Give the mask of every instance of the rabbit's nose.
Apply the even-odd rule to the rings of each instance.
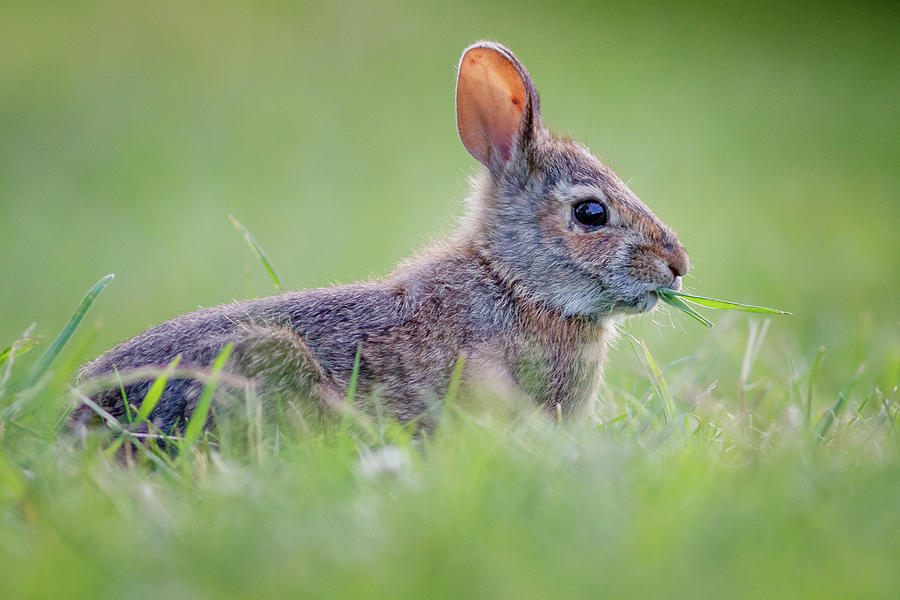
[[[689,268],[689,260],[687,254],[682,247],[677,247],[674,251],[670,253],[667,260],[669,268],[674,280],[684,276],[687,272]]]
[[[678,265],[676,265],[670,262],[669,264],[669,268],[673,276],[673,278],[677,278],[683,275],[683,274]]]

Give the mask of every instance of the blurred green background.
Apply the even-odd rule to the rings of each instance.
[[[274,291],[266,275],[226,217],[231,212],[254,233],[291,289],[383,275],[413,249],[452,228],[466,192],[466,178],[478,169],[456,136],[453,105],[454,67],[462,47],[483,37],[508,44],[528,67],[542,95],[545,121],[583,141],[618,170],[640,197],[679,232],[694,262],[689,288],[702,294],[793,309],[798,315],[773,323],[772,362],[791,352],[810,361],[821,344],[835,356],[836,378],[841,381],[867,360],[889,390],[898,359],[900,274],[900,61],[897,7],[860,3],[802,8],[779,3],[766,7],[727,7],[717,3],[457,2],[426,4],[419,2],[7,2],[0,4],[0,338],[10,342],[34,320],[45,338],[58,331],[85,290],[105,272],[118,277],[91,311],[79,353],[86,357],[167,318],[189,310]],[[663,312],[630,325],[666,361],[692,350],[708,333],[683,317]]]

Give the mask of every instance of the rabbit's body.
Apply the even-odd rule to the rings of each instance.
[[[167,322],[117,346],[82,370],[82,379],[149,366],[162,367],[181,354],[181,367],[205,370],[229,341],[235,345],[225,370],[252,382],[264,400],[297,400],[308,414],[325,418],[343,406],[358,350],[357,404],[377,398],[384,411],[403,421],[429,416],[446,393],[455,364],[464,357],[463,380],[503,392],[529,397],[552,413],[572,414],[596,394],[607,343],[619,315],[648,311],[656,304],[655,288],[678,285],[688,266],[687,255],[674,233],[654,216],[613,172],[578,143],[553,136],[541,123],[537,92],[522,65],[502,46],[483,42],[466,49],[461,60],[457,90],[457,124],[465,147],[488,168],[473,187],[468,211],[457,234],[407,261],[383,281],[290,293],[198,311]],[[151,417],[156,427],[167,432],[189,419],[203,384],[198,380],[171,380]],[[117,386],[94,396],[104,409],[120,418],[126,411]],[[149,380],[125,386],[126,395],[133,404],[147,392]],[[83,406],[80,419],[90,414]]]
[[[360,352],[356,393],[361,405],[371,398],[381,402],[385,411],[404,422],[433,412],[445,393],[457,360],[463,356],[465,380],[506,391],[519,390],[550,407],[569,414],[595,393],[609,326],[588,319],[568,318],[532,305],[528,297],[508,288],[473,248],[446,245],[406,265],[383,281],[295,292],[196,311],[161,324],[119,345],[82,369],[82,379],[112,374],[114,366],[120,373],[149,365],[164,366],[181,354],[180,368],[207,368],[228,342],[235,344],[227,371],[257,381],[257,391],[266,401],[319,402],[317,407],[304,407],[314,420],[316,411],[326,414],[340,407],[352,376],[357,348]],[[170,382],[153,416],[156,427],[169,432],[189,419],[202,388],[202,382],[185,379]],[[127,413],[117,386],[97,395],[102,407],[121,419]],[[149,381],[126,386],[127,398],[141,398],[147,392]]]

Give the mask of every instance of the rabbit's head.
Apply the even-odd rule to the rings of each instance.
[[[689,266],[688,255],[675,233],[647,208],[610,167],[594,157],[588,149],[577,142],[555,136],[543,125],[537,92],[525,68],[508,49],[496,43],[480,42],[467,48],[460,59],[456,93],[457,126],[462,142],[470,153],[488,169],[477,183],[462,234],[475,242],[501,276],[539,302],[566,315],[599,319],[617,314],[652,310],[658,300],[653,291],[662,286],[678,289]]]

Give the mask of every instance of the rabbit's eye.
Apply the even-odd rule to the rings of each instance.
[[[587,200],[576,204],[573,208],[573,213],[576,220],[581,224],[592,227],[597,227],[605,225],[608,220],[608,211],[605,204],[596,200]]]

